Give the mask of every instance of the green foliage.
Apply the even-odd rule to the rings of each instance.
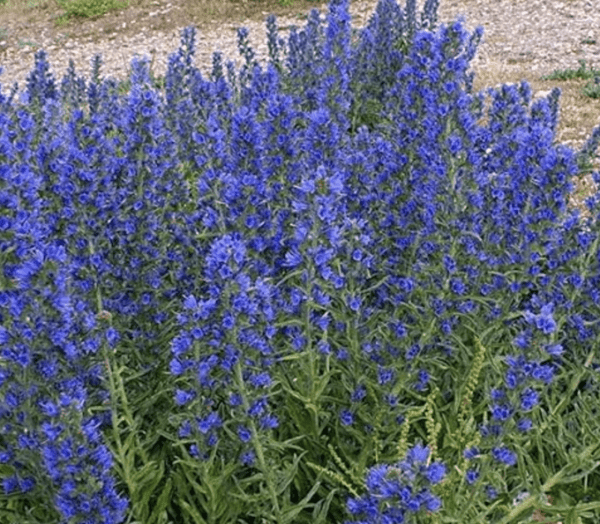
[[[66,11],[65,16],[64,14],[65,19],[75,17],[90,18],[100,16],[114,10],[122,9],[129,6],[129,0],[56,0],[62,9]]]
[[[587,96],[591,98],[598,99],[600,98],[600,70],[592,81],[587,83],[582,92]]]
[[[598,70],[593,68],[587,69],[585,60],[579,60],[580,66],[578,69],[574,69],[556,70],[549,75],[543,76],[541,80],[571,80],[576,79],[589,80],[600,74],[600,70]]]
[[[542,80],[560,80],[564,81],[569,80],[590,80],[584,87],[582,91],[584,95],[590,98],[599,99],[600,97],[600,70],[593,68],[587,68],[585,60],[579,60],[580,66],[578,69],[573,69],[557,70],[550,74],[542,77]]]

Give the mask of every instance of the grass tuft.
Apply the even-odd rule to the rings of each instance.
[[[549,75],[543,76],[541,80],[572,80],[577,79],[588,80],[600,75],[600,70],[593,68],[588,69],[585,60],[579,60],[580,66],[578,69],[574,69],[556,70]]]

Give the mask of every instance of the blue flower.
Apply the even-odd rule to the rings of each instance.
[[[448,273],[453,273],[457,270],[457,266],[456,262],[453,258],[448,255],[444,255],[443,258],[444,267]]]
[[[116,343],[120,338],[120,336],[116,329],[109,327],[106,332],[106,338],[111,348],[115,348],[114,347]]]
[[[537,392],[531,388],[526,388],[521,394],[521,410],[526,412],[529,411],[539,403],[539,397]]]
[[[261,429],[273,429],[278,427],[279,425],[279,421],[277,417],[277,416],[271,414],[267,414],[261,418],[259,424]]]
[[[172,353],[177,357],[179,357],[189,350],[192,344],[192,339],[187,332],[183,332],[175,337],[172,341]]]
[[[348,306],[352,311],[357,312],[358,312],[360,308],[362,303],[362,299],[360,297],[354,296],[348,296],[346,302]]]
[[[362,401],[366,396],[367,393],[366,386],[362,384],[359,384],[355,389],[351,396],[351,401],[354,403]]]
[[[329,355],[331,352],[331,347],[329,343],[325,341],[319,341],[317,345],[318,352],[324,355]]]
[[[43,413],[50,417],[57,417],[60,415],[60,411],[57,405],[53,402],[49,400],[46,400],[39,403]]]
[[[533,426],[532,420],[528,418],[521,418],[517,423],[517,429],[522,432],[525,432],[530,430]]]
[[[169,365],[170,371],[174,376],[178,376],[184,373],[188,366],[187,363],[183,363],[177,359],[176,358],[171,360]]]
[[[246,427],[239,425],[237,431],[238,436],[243,443],[246,443],[250,441],[252,435],[250,431]]]
[[[512,414],[512,408],[506,404],[500,405],[492,405],[492,417],[496,420],[503,421],[509,419]]]
[[[493,500],[497,498],[498,497],[498,493],[496,489],[492,486],[491,485],[487,485],[485,489],[488,499]]]
[[[495,460],[510,466],[514,466],[517,462],[517,457],[515,453],[504,447],[496,447],[492,449],[492,454]]]
[[[388,368],[378,367],[377,373],[378,377],[378,382],[381,386],[387,383],[392,381],[394,378],[395,374],[393,370]]]
[[[468,469],[465,475],[465,481],[470,485],[477,481],[479,477],[479,472],[475,469]]]
[[[453,278],[450,282],[450,288],[452,292],[458,295],[462,295],[466,293],[467,288],[463,281],[459,278]]]
[[[187,391],[179,389],[176,389],[174,398],[176,405],[181,406],[186,404],[195,398],[196,394],[194,391]]]
[[[254,451],[246,451],[240,456],[240,460],[241,464],[247,466],[251,466],[255,463],[256,457]]]
[[[210,430],[218,428],[222,426],[222,422],[221,418],[218,413],[213,411],[211,412],[205,417],[197,421],[197,426],[199,431],[203,434],[207,434]]]
[[[412,464],[417,464],[426,462],[429,456],[430,451],[429,448],[420,444],[417,444],[407,452],[407,460]]]
[[[555,331],[557,326],[552,314],[555,305],[551,303],[543,306],[538,315],[533,314],[530,310],[525,311],[525,319],[528,323],[533,325],[547,335],[551,334]]]
[[[352,412],[348,410],[342,410],[340,413],[340,420],[343,426],[349,426],[353,424],[354,422],[354,416]]]
[[[253,417],[257,417],[263,414],[267,406],[267,401],[266,397],[261,397],[255,401],[251,404],[248,410],[248,415]]]
[[[183,303],[184,308],[190,310],[194,310],[198,307],[198,303],[196,299],[193,295],[188,295],[185,299]]]
[[[564,351],[562,344],[551,344],[553,345],[549,345],[545,346],[545,350],[549,355],[557,357],[561,355]]]
[[[271,377],[270,377],[269,373],[265,371],[265,372],[250,375],[249,381],[252,386],[256,388],[260,388],[269,387],[272,383]]]
[[[478,457],[480,453],[479,449],[476,447],[473,447],[466,449],[463,453],[464,458],[468,459],[466,460],[471,460]]]
[[[446,469],[445,465],[439,462],[435,462],[430,464],[427,469],[425,473],[426,478],[428,479],[431,484],[436,484],[440,482],[444,477],[446,473]]]
[[[498,388],[493,388],[490,393],[492,400],[497,401],[502,400],[506,395],[504,391],[502,389]]]
[[[2,481],[4,492],[7,495],[17,490],[19,486],[19,482],[17,477],[18,476],[14,475],[13,476],[5,477]]]
[[[537,365],[533,371],[531,376],[535,379],[543,382],[547,384],[551,383],[554,377],[554,373],[555,369],[552,365]]]

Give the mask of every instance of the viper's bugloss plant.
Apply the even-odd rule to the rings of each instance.
[[[101,75],[102,59],[94,56],[90,81],[77,76],[73,66],[58,86],[41,51],[23,93],[14,89],[0,98],[0,443],[0,521],[14,523],[305,523],[518,522],[539,508],[563,518],[599,519],[598,368],[600,257],[598,229],[599,195],[587,199],[585,214],[569,206],[574,178],[590,172],[600,133],[597,129],[579,152],[556,143],[559,90],[537,100],[525,82],[474,93],[470,65],[483,31],[466,32],[462,21],[437,25],[437,1],[427,1],[420,16],[413,0],[404,7],[382,0],[364,31],[352,32],[347,1],[332,1],[326,22],[313,10],[304,31],[293,29],[287,43],[278,37],[274,16],[267,20],[269,61],[261,67],[242,28],[237,41],[245,63],[239,73],[216,52],[208,79],[194,65],[195,30],[183,30],[181,48],[170,57],[163,89],[155,86],[146,60],[133,60],[127,88]],[[543,504],[545,494],[560,502],[553,509]]]

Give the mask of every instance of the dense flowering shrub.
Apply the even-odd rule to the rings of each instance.
[[[286,48],[272,16],[267,20],[270,60],[264,70],[256,61],[244,29],[237,34],[245,64],[238,73],[216,53],[208,80],[193,65],[195,31],[183,30],[181,49],[170,57],[163,90],[157,88],[145,60],[134,60],[127,88],[101,76],[101,57],[95,57],[89,84],[71,68],[58,87],[40,51],[24,92],[0,97],[0,474],[8,502],[1,509],[16,523],[27,513],[33,521],[79,523],[136,522],[327,522],[394,523],[426,521],[436,515],[460,521],[508,522],[540,504],[537,496],[555,489],[580,467],[593,489],[600,490],[593,464],[598,458],[597,361],[600,266],[597,195],[588,198],[585,214],[568,206],[574,178],[589,169],[600,135],[597,129],[579,153],[555,143],[559,92],[535,101],[526,82],[475,93],[469,66],[483,32],[466,33],[461,20],[437,27],[437,1],[427,1],[419,21],[414,0],[404,8],[383,0],[354,44],[346,0],[331,2],[326,29],[314,10],[304,31],[292,31]]]

